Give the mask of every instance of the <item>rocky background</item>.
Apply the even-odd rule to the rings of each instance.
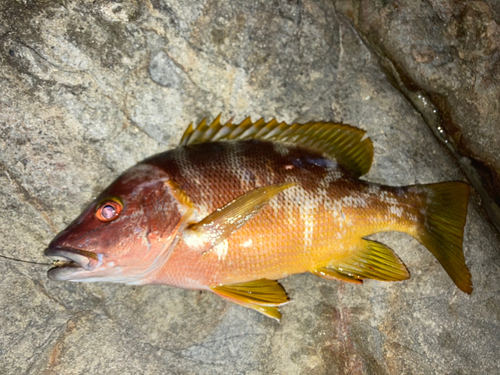
[[[49,266],[18,262],[0,257],[0,367],[5,374],[480,374],[500,372],[500,252],[499,229],[500,123],[500,5],[499,1],[403,0],[274,1],[209,1],[125,0],[120,1],[8,0],[0,2],[0,255],[46,264],[42,249],[114,178],[141,159],[176,146],[187,124],[222,114],[223,119],[276,118],[286,121],[333,120],[364,128],[375,144],[374,166],[365,179],[392,185],[468,180],[474,187],[465,234],[464,248],[475,289],[470,297],[457,289],[431,254],[409,236],[395,232],[373,236],[396,250],[413,274],[410,280],[399,283],[368,281],[362,286],[330,282],[308,275],[297,275],[282,281],[294,302],[284,307],[281,323],[207,293],[157,286],[133,287],[123,285],[50,282],[45,275]]]

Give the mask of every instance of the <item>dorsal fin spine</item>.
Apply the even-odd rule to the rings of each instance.
[[[251,119],[252,118],[248,117],[243,120],[243,122],[238,126],[246,127],[252,124]]]
[[[209,140],[214,138],[212,137],[214,136],[217,129],[215,126],[210,126],[206,131],[203,137],[203,141]]]
[[[295,123],[290,126],[284,122],[279,123],[275,118],[266,123],[262,118],[253,124],[249,116],[239,124],[233,125],[230,120],[222,126],[219,115],[208,127],[204,118],[196,127],[190,125],[184,134],[180,144],[182,146],[199,143],[229,140],[240,140],[252,138],[276,142],[283,142],[315,150],[334,159],[343,167],[358,176],[365,174],[370,170],[373,154],[373,147],[370,138],[363,139],[366,133],[365,131],[348,125],[326,122],[311,122],[304,124]]]

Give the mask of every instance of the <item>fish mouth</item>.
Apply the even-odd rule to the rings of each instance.
[[[53,264],[55,267],[50,269],[48,272],[49,279],[59,281],[69,280],[71,275],[72,275],[79,271],[93,271],[101,263],[99,254],[88,251],[78,249],[59,247],[48,248],[44,251],[44,255],[53,258]]]

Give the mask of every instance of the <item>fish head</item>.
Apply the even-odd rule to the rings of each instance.
[[[141,284],[147,278],[153,275],[164,264],[177,241],[177,235],[188,214],[189,208],[185,202],[180,202],[176,196],[176,187],[167,173],[160,168],[146,164],[140,164],[131,168],[116,180],[106,189],[84,210],[82,214],[52,240],[44,254],[55,259],[55,267],[49,270],[48,277],[53,280],[62,281],[78,281],[91,282],[102,281],[132,284]]]

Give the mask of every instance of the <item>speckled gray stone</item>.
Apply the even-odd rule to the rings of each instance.
[[[378,0],[336,0],[336,4],[339,12],[346,16],[382,62],[386,72],[396,87],[400,89],[411,103],[420,110],[430,128],[434,130],[437,137],[448,143],[461,167],[480,196],[487,215],[500,233],[500,40],[500,0],[474,1],[433,0],[425,1],[404,0],[393,2]]]
[[[0,251],[1,255],[46,263],[42,252],[54,235],[72,221],[95,195],[123,171],[149,155],[175,147],[188,123],[222,114],[223,119],[262,116],[286,121],[333,120],[364,128],[375,144],[375,160],[367,180],[396,185],[464,179],[454,160],[433,135],[419,113],[390,82],[354,28],[329,0],[279,3],[236,1],[227,2],[211,1],[20,1],[8,0],[0,3]],[[463,245],[475,288],[471,297],[459,291],[430,253],[409,236],[397,232],[373,236],[393,248],[410,269],[412,279],[398,283],[368,281],[362,286],[331,282],[308,275],[297,275],[281,281],[294,302],[283,307],[281,324],[210,294],[161,286],[130,287],[125,285],[52,282],[45,277],[48,267],[0,259],[0,367],[5,374],[447,374],[499,373],[500,321],[500,242],[478,209],[477,198],[472,195]]]

